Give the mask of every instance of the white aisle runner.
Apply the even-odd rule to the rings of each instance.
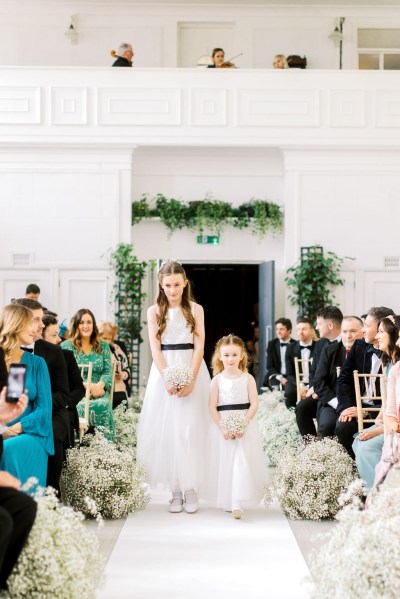
[[[98,594],[99,599],[306,599],[310,595],[302,581],[310,573],[288,523],[277,506],[248,510],[242,520],[234,520],[233,516],[221,510],[201,505],[198,514],[171,514],[167,512],[168,494],[153,492],[151,503],[145,511],[129,516],[126,521],[109,560],[106,571],[107,578],[105,586]]]

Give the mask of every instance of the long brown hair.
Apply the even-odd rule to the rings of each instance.
[[[22,331],[26,330],[32,321],[33,315],[31,310],[19,304],[11,304],[4,307],[0,316],[0,345],[3,349],[7,366],[8,366],[12,359],[12,355],[20,346],[19,335]]]
[[[246,350],[245,344],[241,338],[232,334],[223,337],[217,342],[211,363],[213,374],[214,376],[223,371],[224,370],[224,366],[220,358],[220,351],[222,346],[235,345],[241,348],[242,357],[240,361],[238,366],[243,372],[247,372],[248,356]]]
[[[71,319],[71,323],[69,340],[79,353],[83,352],[82,351],[82,341],[80,336],[79,325],[84,315],[87,314],[92,318],[93,325],[93,329],[92,333],[90,337],[90,342],[94,349],[95,353],[100,353],[101,347],[99,336],[99,333],[95,318],[93,314],[89,309],[84,308],[79,310],[75,313]]]
[[[184,288],[181,303],[181,307],[183,314],[192,333],[195,332],[195,320],[192,311],[191,301],[193,301],[190,283],[187,278],[184,268],[179,262],[172,260],[167,260],[162,263],[158,272],[159,290],[157,300],[158,309],[156,319],[158,325],[158,329],[156,337],[160,339],[166,327],[167,321],[167,315],[169,307],[167,298],[161,286],[165,276],[176,274],[181,274],[184,280],[187,284]]]
[[[385,366],[391,362],[394,363],[398,362],[400,358],[400,348],[396,344],[399,337],[400,323],[400,316],[395,316],[389,315],[381,320],[378,325],[378,329],[381,324],[386,334],[387,332],[389,336],[389,340],[388,351],[383,351],[382,354],[381,360],[384,366]]]

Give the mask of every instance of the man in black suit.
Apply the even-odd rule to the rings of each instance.
[[[20,491],[20,482],[8,472],[0,471],[0,589],[7,589],[7,580],[19,556],[35,520],[37,508],[36,502],[30,497]],[[28,404],[26,395],[21,396],[17,403],[12,404],[5,401],[6,391],[4,385],[7,375],[3,352],[0,351],[0,460],[2,455],[3,447],[2,433],[5,425],[22,414]]]
[[[285,358],[287,347],[290,344],[296,342],[291,337],[292,324],[290,320],[286,318],[279,318],[275,323],[276,338],[269,341],[267,348],[267,369],[264,381],[264,386],[271,388],[281,385],[284,390],[287,382],[286,373],[286,362]]]
[[[300,402],[296,406],[296,419],[300,432],[303,436],[311,434],[316,435],[315,425],[313,420],[317,415],[318,395],[315,388],[315,380],[318,370],[318,366],[321,356],[329,343],[336,341],[340,338],[343,315],[339,308],[332,306],[326,306],[318,310],[317,315],[317,329],[320,335],[320,339],[315,349],[311,372],[312,385]]]
[[[321,437],[333,436],[335,431],[337,416],[336,412],[337,402],[336,392],[337,376],[337,368],[342,367],[347,355],[356,339],[362,339],[362,320],[355,316],[343,317],[341,329],[341,339],[332,342],[325,346],[322,352],[318,363],[318,367],[313,380],[314,391],[316,395],[316,412],[310,412],[307,420],[303,418],[301,431],[303,435],[316,435],[315,427],[313,418],[316,418],[318,425],[318,431]]]
[[[379,321],[390,315],[394,315],[393,310],[385,307],[372,307],[368,313],[365,320],[363,330],[364,340],[356,340],[348,355],[337,382],[337,397],[338,403],[336,411],[339,417],[336,424],[335,433],[339,441],[348,452],[351,457],[355,457],[352,447],[354,434],[358,431],[356,401],[353,372],[357,369],[360,374],[376,374],[381,371],[380,362],[381,353],[377,348],[376,336]],[[362,381],[360,381],[361,391],[366,392]]]
[[[32,310],[35,327],[34,336],[34,343],[26,349],[32,350],[34,354],[43,357],[46,362],[49,371],[52,394],[52,416],[54,443],[54,448],[55,452],[53,456],[49,456],[48,464],[47,485],[53,486],[59,493],[59,482],[62,468],[64,453],[64,445],[67,441],[69,434],[69,422],[70,420],[67,408],[69,404],[69,388],[66,363],[61,348],[42,339],[43,321],[43,310],[40,303],[27,298],[23,298],[12,301],[15,303],[20,304]]]
[[[287,347],[285,359],[286,361],[286,374],[287,382],[285,390],[285,403],[287,408],[295,407],[297,402],[297,393],[294,357],[300,359],[307,360],[314,357],[316,346],[316,342],[314,341],[315,331],[312,321],[305,316],[297,320],[296,329],[298,340]],[[310,378],[306,376],[302,381],[310,383]],[[303,392],[304,399],[307,391],[305,388]]]

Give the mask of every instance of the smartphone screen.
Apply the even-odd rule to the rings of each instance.
[[[27,367],[26,364],[15,363],[17,364],[11,363],[9,371],[7,385],[7,390],[6,401],[10,403],[16,403],[21,395],[23,394],[25,388],[26,370]]]

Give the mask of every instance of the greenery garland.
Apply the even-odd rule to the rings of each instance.
[[[150,202],[145,194],[139,201],[132,202],[132,225],[139,223],[142,219],[158,217],[167,228],[170,235],[178,230],[187,229],[201,233],[208,232],[219,236],[224,228],[228,224],[240,229],[251,227],[252,233],[260,238],[264,237],[269,230],[275,235],[283,230],[283,213],[281,207],[276,203],[258,199],[254,199],[237,207],[233,207],[230,203],[218,200],[205,199],[200,201],[185,202],[172,198],[168,198],[161,194],[157,194]]]

